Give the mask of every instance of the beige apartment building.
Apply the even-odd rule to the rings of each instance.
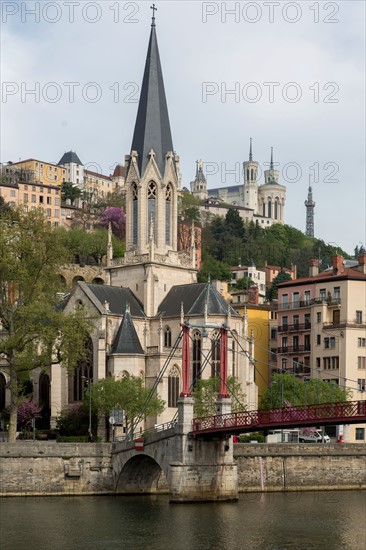
[[[352,400],[366,400],[366,254],[362,254],[358,260],[358,265],[352,268],[345,268],[342,256],[337,255],[333,258],[332,269],[319,273],[318,260],[311,260],[309,277],[283,282],[278,287],[278,368],[305,377],[316,377],[352,390]],[[349,442],[366,442],[366,425],[361,425],[343,426],[344,439]]]

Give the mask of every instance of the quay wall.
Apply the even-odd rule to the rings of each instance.
[[[247,492],[268,491],[347,490],[366,489],[366,444],[240,444],[234,444],[234,457],[237,461],[238,467],[238,485],[239,493]]]
[[[237,463],[239,493],[269,491],[284,491],[366,489],[366,444],[299,444],[234,444],[234,457]],[[114,494],[112,445],[104,443],[79,443],[31,442],[25,441],[12,444],[0,443],[0,496],[12,496],[35,495],[45,496]]]

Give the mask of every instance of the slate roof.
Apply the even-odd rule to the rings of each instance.
[[[83,165],[81,161],[76,153],[72,151],[68,151],[70,152],[65,152],[58,164],[61,165],[63,165],[71,163],[80,164],[78,165]]]
[[[114,287],[106,285],[88,284],[79,281],[79,284],[84,291],[95,304],[101,312],[104,312],[104,303],[108,301],[110,312],[113,314],[124,315],[126,310],[126,306],[128,303],[132,317],[144,317],[143,309],[144,309],[142,304],[136,297],[129,288],[118,287]]]
[[[123,320],[119,328],[116,336],[112,346],[112,354],[144,354],[144,351],[139,340],[136,330],[132,321],[130,313],[127,308],[125,312]]]
[[[153,148],[156,155],[155,160],[162,176],[164,174],[165,162],[165,156],[169,151],[174,152],[172,140],[169,118],[159,53],[155,25],[153,25],[151,31],[143,79],[137,115],[131,149],[138,152],[138,163],[141,177],[145,169],[149,160],[149,152]]]
[[[173,287],[159,306],[158,314],[162,314],[165,317],[180,317],[181,305],[183,301],[184,315],[202,315],[205,311],[205,306],[207,302],[207,313],[210,315],[227,315],[229,304],[213,286],[209,283],[192,283],[194,284],[178,285]],[[230,305],[230,312],[232,316],[238,317],[240,316]]]

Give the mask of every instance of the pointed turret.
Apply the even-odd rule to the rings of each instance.
[[[314,237],[314,213],[315,203],[313,199],[312,193],[312,189],[310,180],[310,176],[309,179],[309,183],[307,200],[305,201],[306,211],[306,235],[310,237]]]
[[[195,180],[190,183],[191,191],[194,196],[200,200],[205,200],[208,198],[207,185],[205,176],[203,172],[203,164],[201,159],[200,161],[196,161],[196,173]]]
[[[141,178],[146,168],[150,157],[150,151],[153,150],[155,154],[155,160],[162,177],[164,174],[165,162],[167,152],[174,152],[166,98],[157,40],[155,18],[153,15],[147,55],[137,115],[131,149],[131,153],[135,150],[138,154],[138,164]]]
[[[273,147],[271,147],[271,155],[270,160],[269,169],[265,171],[265,184],[278,184],[279,176],[279,171],[274,169],[273,151]]]
[[[129,304],[126,303],[126,308],[124,316],[112,346],[112,354],[134,354],[138,355],[144,353],[131,317]]]
[[[249,161],[252,161],[253,160],[252,147],[252,138],[250,138],[250,144],[249,157]]]
[[[258,162],[253,160],[252,138],[250,138],[249,160],[243,162],[244,185],[243,194],[244,206],[257,212],[258,204],[258,171],[259,167]]]

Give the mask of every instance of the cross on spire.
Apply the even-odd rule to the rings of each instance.
[[[155,4],[154,4],[149,8],[153,10],[152,21],[152,22],[151,26],[153,27],[157,26],[155,24],[155,11],[157,11],[157,7],[156,9]]]

